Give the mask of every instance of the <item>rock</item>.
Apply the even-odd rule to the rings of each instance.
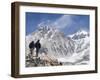
[[[38,56],[40,57],[33,57],[33,60],[32,58],[28,58],[26,61],[26,67],[32,67],[45,66],[55,66],[62,65],[62,63],[58,62],[58,60],[51,57],[46,54],[42,55]]]

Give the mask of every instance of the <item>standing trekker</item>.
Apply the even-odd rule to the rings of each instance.
[[[36,53],[36,57],[38,57],[38,54],[41,47],[40,40],[39,40],[35,43]]]
[[[34,41],[32,41],[32,43],[31,41],[29,45],[30,51],[31,56],[32,56],[35,46]]]

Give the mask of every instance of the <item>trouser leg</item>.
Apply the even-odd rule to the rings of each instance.
[[[33,58],[34,50],[35,49],[30,49],[31,58]]]
[[[36,51],[36,57],[38,57],[38,48]]]
[[[30,53],[32,56],[32,49],[30,49]]]

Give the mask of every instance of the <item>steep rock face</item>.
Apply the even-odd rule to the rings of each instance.
[[[39,27],[39,29],[34,32],[33,33],[26,36],[26,43],[25,41],[26,45],[25,46],[26,54],[27,56],[30,52],[29,47],[29,43],[33,40],[35,43],[39,38],[41,45],[41,47],[40,54],[44,53],[48,54],[51,58],[56,59],[60,62],[64,62],[66,65],[67,63],[70,64],[68,63],[75,64],[87,64],[89,60],[89,50],[90,46],[89,39],[89,33],[83,30],[79,30],[79,31],[71,35],[68,35],[67,37],[63,34],[65,33],[63,33],[54,27],[42,26],[44,27]]]

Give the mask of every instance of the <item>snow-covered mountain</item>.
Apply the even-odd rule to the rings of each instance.
[[[63,32],[62,32],[56,28],[55,27],[44,26],[40,27],[37,30],[30,34],[26,36],[26,50],[25,48],[27,56],[30,52],[29,47],[29,43],[32,41],[37,42],[35,41],[40,40],[41,46],[42,46],[40,51],[41,55],[43,53],[49,54],[48,55],[53,57],[50,58],[54,58],[56,59],[60,62],[63,62],[65,64],[87,64],[89,61],[89,45],[90,47],[89,40],[89,33],[83,30],[79,30],[79,31],[71,35],[69,35],[66,37]]]
[[[68,35],[68,37],[69,37],[75,42],[76,46],[75,47],[75,51],[74,55],[72,55],[70,59],[69,58],[70,62],[71,62],[71,61],[77,64],[85,64],[89,63],[89,58],[90,54],[89,56],[90,50],[90,37],[89,32],[86,31],[81,29],[82,30],[80,30],[75,33],[71,35]],[[70,60],[71,58],[72,60]],[[72,58],[73,58],[74,59],[72,59]]]
[[[71,35],[68,36],[75,40],[81,39],[84,38],[89,37],[89,32],[88,32],[84,30],[81,29],[79,30],[75,33]]]

